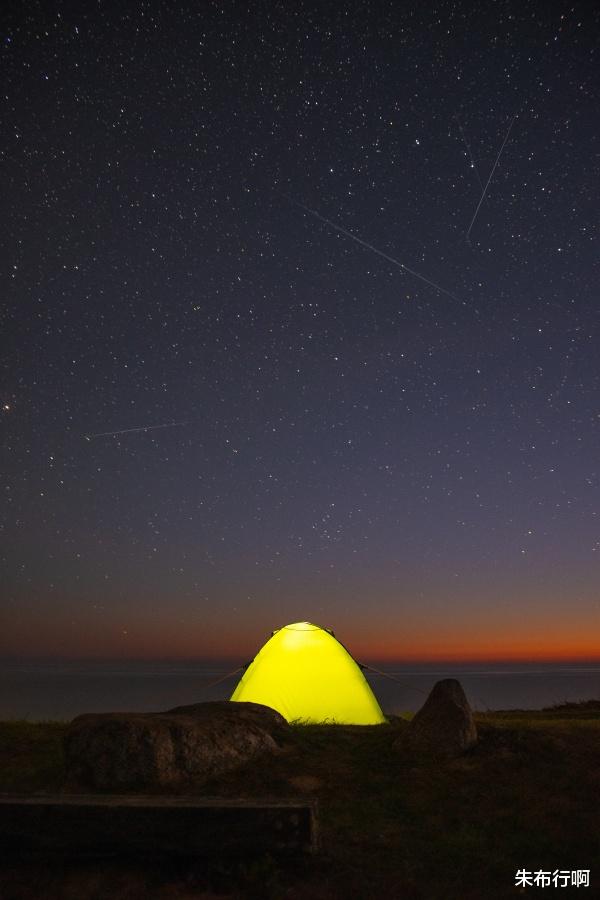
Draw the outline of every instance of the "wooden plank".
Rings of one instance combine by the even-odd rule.
[[[313,800],[256,800],[174,796],[118,795],[0,795],[0,851],[3,855],[23,851],[101,855],[124,852],[153,852],[199,856],[214,855],[238,855],[268,853],[278,855],[316,852],[318,844],[317,821],[317,803]]]

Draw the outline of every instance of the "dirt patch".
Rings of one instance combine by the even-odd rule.
[[[313,793],[320,789],[323,783],[321,779],[311,775],[298,775],[290,778],[289,782],[291,786],[302,793]]]

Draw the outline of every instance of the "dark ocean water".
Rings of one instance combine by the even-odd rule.
[[[85,712],[130,711],[156,711],[200,701],[228,699],[241,673],[213,687],[207,686],[235,668],[232,663],[120,663],[80,662],[24,663],[0,661],[0,719],[25,718],[33,721],[54,719],[67,720]],[[600,699],[600,665],[589,664],[555,665],[405,665],[377,666],[390,674],[394,680],[377,675],[367,675],[385,713],[395,713],[419,709],[435,682],[443,678],[457,678],[462,684],[473,709],[539,708],[566,701]]]

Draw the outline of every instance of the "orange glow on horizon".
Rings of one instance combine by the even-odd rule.
[[[428,640],[403,645],[401,641],[366,640],[361,636],[334,630],[334,634],[357,661],[378,661],[384,663],[490,663],[545,662],[550,663],[583,662],[600,663],[600,651],[597,640],[544,640],[528,641],[522,638],[518,643],[507,640],[481,638],[479,642]],[[106,636],[104,640],[74,643],[70,645],[63,641],[31,641],[26,652],[16,653],[8,651],[0,654],[7,657],[84,660],[191,661],[228,661],[244,663],[252,659],[271,635],[271,631],[263,634],[220,634],[220,641],[212,640],[208,643],[173,634],[170,640],[155,641],[148,635],[143,638],[124,640]]]
[[[353,655],[383,661],[396,662],[400,661],[430,663],[440,662],[465,663],[521,662],[580,662],[589,661],[600,662],[600,649],[597,640],[558,640],[514,641],[483,638],[478,644],[471,643],[445,642],[429,642],[425,641],[421,644],[411,644],[410,648],[403,648],[397,642],[393,645],[383,642],[364,644],[359,640],[353,646]]]
[[[566,617],[521,623],[505,614],[494,622],[473,616],[439,622],[438,628],[432,620],[407,618],[406,622],[342,616],[336,621],[327,613],[316,618],[304,617],[324,627],[332,627],[335,635],[356,660],[402,663],[600,662],[599,628],[590,618],[568,621]],[[51,622],[42,623],[25,617],[0,636],[0,657],[25,659],[178,661],[187,660],[247,662],[252,659],[276,629],[290,623],[276,618],[269,622],[264,614],[260,618],[248,617],[233,624],[214,619],[186,627],[164,615],[153,620],[136,620],[132,615],[123,624],[107,621],[92,628],[86,624],[76,625],[57,615]]]

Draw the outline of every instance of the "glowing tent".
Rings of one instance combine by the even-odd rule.
[[[302,622],[286,626],[276,631],[248,666],[231,697],[232,701],[248,701],[264,704],[278,711],[289,721],[298,719],[309,722],[332,722],[348,724],[374,725],[386,722],[379,705],[358,665],[330,631],[310,623]]]

